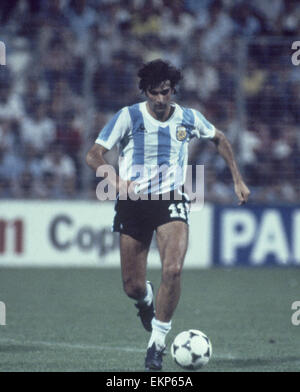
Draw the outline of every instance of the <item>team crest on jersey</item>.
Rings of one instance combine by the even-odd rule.
[[[176,131],[176,137],[178,141],[184,141],[187,137],[187,130],[185,126],[181,125],[179,126],[177,126]]]

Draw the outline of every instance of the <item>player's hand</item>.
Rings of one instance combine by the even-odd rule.
[[[128,189],[128,194],[129,198],[133,200],[137,200],[137,183],[134,181],[127,181]]]
[[[240,182],[235,183],[234,188],[236,194],[239,200],[238,206],[239,205],[241,205],[247,202],[250,194],[250,190],[249,189],[243,181],[238,181]]]

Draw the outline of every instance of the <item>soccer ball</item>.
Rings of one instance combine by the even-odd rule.
[[[171,354],[174,360],[177,364],[183,368],[193,370],[198,369],[202,367],[207,364],[212,354],[212,346],[210,341],[208,337],[202,332],[198,330],[190,329],[190,330],[179,333],[174,340],[171,346]]]

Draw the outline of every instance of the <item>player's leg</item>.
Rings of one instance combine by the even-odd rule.
[[[174,221],[158,227],[157,232],[157,243],[160,254],[162,265],[162,274],[161,283],[157,294],[156,303],[156,319],[163,322],[168,322],[170,321],[179,301],[180,293],[181,274],[188,243],[188,225],[181,221]]]
[[[153,292],[151,283],[146,281],[146,276],[147,258],[151,242],[152,235],[142,241],[136,239],[129,235],[121,234],[120,239],[121,267],[123,286],[125,293],[131,298],[136,300],[136,306],[139,310],[138,314],[141,318],[143,325],[146,330],[151,331],[152,327],[151,322],[154,315],[153,296]]]
[[[145,295],[146,291],[146,276],[147,258],[150,246],[150,242],[142,242],[135,239],[129,235],[124,234],[120,234],[120,246],[121,264],[121,268],[123,287],[126,294],[131,298],[138,300]]]
[[[152,333],[148,344],[148,348],[145,363],[145,368],[159,370],[162,368],[162,357],[165,347],[165,339],[167,334],[171,328],[171,319],[180,298],[180,289],[181,273],[188,242],[188,226],[185,222],[179,221],[173,221],[157,227],[157,243],[162,263],[162,275],[161,282],[156,299],[156,315],[152,321]]]

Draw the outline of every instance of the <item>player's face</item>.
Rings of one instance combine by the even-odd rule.
[[[171,88],[171,84],[169,80],[162,82],[160,85],[155,88],[148,88],[146,93],[148,100],[148,104],[150,108],[153,112],[159,116],[161,116],[168,110],[169,110],[171,98],[172,92],[173,94],[173,89]]]

